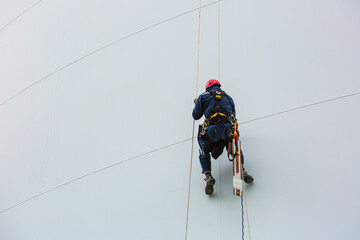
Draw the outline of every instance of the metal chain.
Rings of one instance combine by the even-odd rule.
[[[249,217],[247,203],[246,193],[246,189],[244,181],[242,182],[243,190],[243,196],[241,198],[242,214],[242,219],[243,233],[242,233],[244,236],[244,218],[243,201],[243,197],[245,200],[245,205],[247,221],[248,231],[249,236],[249,240],[251,240],[251,236],[250,227]],[[242,166],[241,169],[242,176],[244,176],[244,169]]]

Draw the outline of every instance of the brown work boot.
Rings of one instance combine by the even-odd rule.
[[[243,175],[245,183],[252,183],[254,180],[254,178],[249,174],[247,172],[244,167],[243,169]]]
[[[210,195],[212,194],[214,189],[213,188],[214,183],[215,185],[215,180],[211,174],[211,172],[209,172],[205,174],[206,178],[205,179],[206,183],[205,190],[206,195]]]

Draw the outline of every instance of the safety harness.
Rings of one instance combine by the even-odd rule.
[[[238,151],[238,147],[237,145],[233,146],[232,141],[233,143],[232,139],[234,139],[238,140],[239,135],[238,134],[238,125],[237,120],[233,114],[231,114],[227,113],[224,109],[222,109],[220,104],[223,97],[228,97],[228,96],[225,91],[219,90],[209,90],[209,93],[214,97],[215,101],[215,108],[210,112],[208,120],[206,117],[204,122],[202,125],[202,130],[200,133],[200,137],[204,136],[206,133],[207,129],[209,125],[216,125],[220,124],[231,123],[232,125],[231,130],[229,133],[229,139],[227,148],[228,152],[228,157],[230,161],[233,161],[239,153]],[[233,148],[236,148],[234,152]]]
[[[209,90],[209,91],[215,99],[215,107],[211,113],[210,113],[208,121],[209,121],[209,124],[223,124],[227,122],[229,122],[229,114],[222,109],[220,105],[223,96],[228,96],[224,91],[220,90]]]

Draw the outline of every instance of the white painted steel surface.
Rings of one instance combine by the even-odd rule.
[[[195,93],[198,11],[187,12],[199,7],[197,1],[158,0],[154,1],[48,1],[44,0],[0,31],[0,138],[0,240],[49,239],[185,239],[185,231],[192,123],[191,114]],[[255,177],[255,183],[246,187],[252,239],[360,239],[359,173],[360,155],[358,148],[360,94],[241,124],[240,129],[246,169]],[[307,1],[246,1],[222,0],[221,5],[221,81],[224,89],[234,98],[240,123],[290,109],[360,91],[360,25],[358,1],[323,0]],[[216,182],[213,197],[204,195],[204,183],[197,157],[199,148],[195,145],[191,190],[188,239],[240,239],[241,220],[240,199],[232,195],[232,166],[225,154],[212,164]],[[202,10],[200,61],[200,91],[208,78],[217,78],[217,3]],[[37,1],[2,1],[0,11],[0,27],[5,25]],[[116,163],[120,164],[68,184],[9,209],[8,208],[55,187]],[[74,61],[105,46],[107,47],[67,66]],[[23,92],[18,93],[39,79],[44,79]]]

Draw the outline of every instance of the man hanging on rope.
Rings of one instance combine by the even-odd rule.
[[[228,148],[228,144],[232,137],[233,124],[236,120],[235,115],[235,106],[232,98],[220,89],[221,85],[216,79],[210,79],[205,86],[206,92],[202,93],[195,101],[195,106],[192,115],[195,120],[199,120],[204,114],[205,120],[204,124],[199,126],[198,141],[200,148],[200,153],[199,158],[202,169],[202,173],[205,174],[205,182],[206,180],[205,193],[210,196],[213,192],[213,185],[215,184],[215,180],[211,174],[211,160],[210,153],[213,158],[216,159],[221,155],[225,146]],[[254,178],[243,169],[244,176],[244,180],[247,184],[253,182]],[[242,166],[244,163],[244,159],[242,151],[240,151]]]

